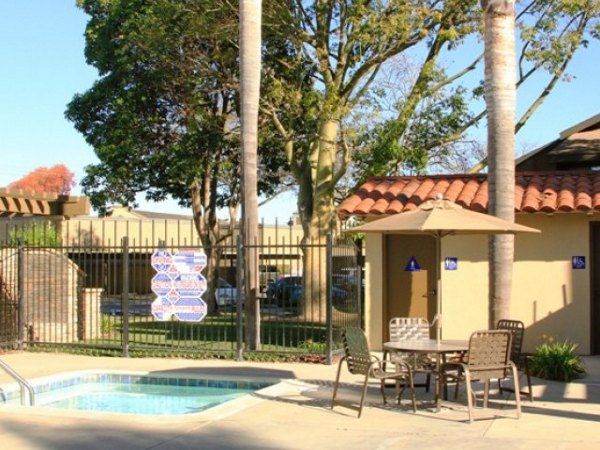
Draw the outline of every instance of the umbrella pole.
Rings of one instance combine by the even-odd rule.
[[[434,319],[436,323],[436,336],[437,342],[441,342],[442,316],[442,311],[441,313],[442,303],[441,276],[441,237],[439,233],[435,233],[436,247],[436,274],[437,278],[436,283],[436,314]]]

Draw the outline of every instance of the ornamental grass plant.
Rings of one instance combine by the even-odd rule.
[[[544,341],[536,347],[534,354],[531,356],[529,365],[531,375],[544,379],[568,382],[574,379],[583,377],[586,373],[583,361],[576,352],[577,344],[572,343],[567,340],[560,342],[551,337],[544,336]]]

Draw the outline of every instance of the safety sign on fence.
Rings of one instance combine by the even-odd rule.
[[[206,266],[206,255],[200,251],[184,249],[171,254],[169,250],[161,249],[155,251],[151,258],[151,264],[157,273],[151,281],[151,289],[157,296],[151,306],[152,315],[159,321],[166,321],[174,317],[181,321],[200,321],[205,318],[207,311],[207,304],[201,297],[207,288],[207,282],[204,276],[200,273]]]

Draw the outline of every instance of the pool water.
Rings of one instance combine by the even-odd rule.
[[[100,412],[106,412],[148,415],[181,415],[197,413],[264,388],[274,383],[248,381],[196,378],[179,378],[124,374],[104,374],[81,375],[35,386],[35,407],[54,408]],[[3,393],[5,404],[20,405],[20,395],[18,391],[11,393]]]

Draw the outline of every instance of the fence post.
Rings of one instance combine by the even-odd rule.
[[[241,236],[238,233],[236,244],[237,248],[236,263],[236,342],[236,360],[239,362],[243,361],[243,319],[242,315],[243,307],[242,303],[244,284],[242,283],[244,271],[244,267],[243,266],[245,259],[242,254],[243,249]]]
[[[24,292],[24,249],[22,244],[19,239],[17,250],[17,303],[18,307],[17,330],[18,345],[21,352],[24,348],[24,340],[28,338],[27,333],[27,324],[25,323],[26,313],[26,307],[24,299],[25,299],[23,292]]]
[[[364,331],[365,327],[364,318],[362,304],[363,306],[364,290],[364,256],[362,250],[362,240],[358,248],[356,257],[357,275],[357,279],[356,281],[358,285],[357,290],[357,309],[359,321],[359,325]]]
[[[128,237],[126,236],[122,238],[122,252],[121,256],[122,270],[122,294],[121,292],[122,300],[122,349],[123,357],[129,357],[129,248]]]
[[[333,269],[333,243],[332,234],[328,232],[326,239],[326,285],[327,283],[326,292],[326,364],[331,365],[333,360],[333,297],[332,293],[333,287],[333,279],[332,275]]]

